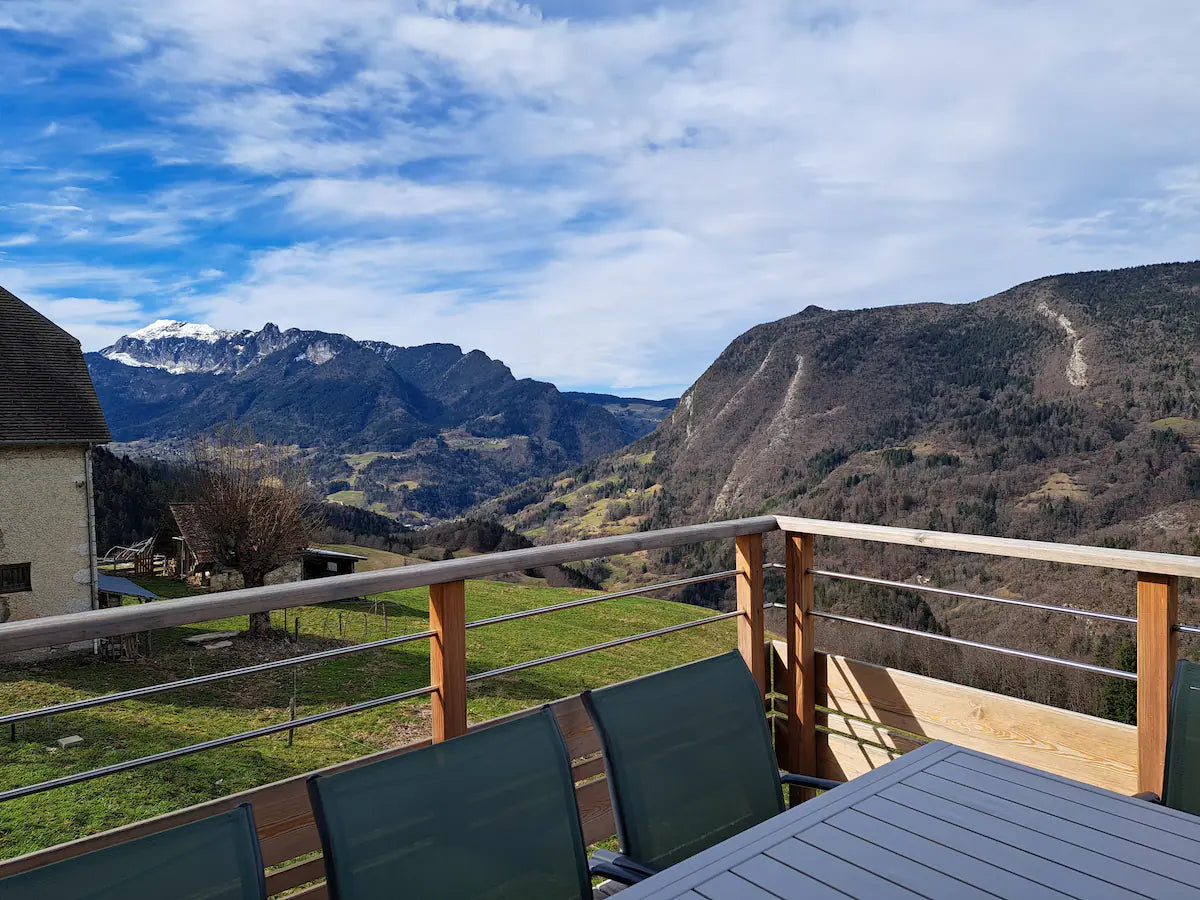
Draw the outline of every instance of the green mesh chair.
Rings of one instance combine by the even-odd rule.
[[[1142,793],[1136,796],[1185,812],[1200,815],[1200,664],[1181,659],[1177,665],[1171,692],[1164,774],[1164,789],[1162,798],[1151,792]]]
[[[536,713],[422,749],[332,775],[311,777],[308,786],[324,851],[331,900],[457,900],[470,897],[521,900],[581,900],[592,897],[586,855],[567,750],[553,713],[546,707]]]
[[[4,878],[0,882],[0,896],[6,900],[141,900],[148,897],[164,900],[265,900],[264,868],[250,804],[244,804],[231,811]]]
[[[796,775],[779,775],[758,685],[737,651],[586,693],[581,696],[601,739],[622,857],[605,859],[631,870],[630,859],[649,872],[670,866],[785,810],[781,782],[827,790],[839,786],[838,782]]]

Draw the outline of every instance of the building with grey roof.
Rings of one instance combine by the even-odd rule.
[[[78,340],[0,286],[0,622],[90,610],[96,606],[97,582],[91,455],[93,446],[111,440]]]

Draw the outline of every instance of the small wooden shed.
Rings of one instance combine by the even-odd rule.
[[[349,574],[354,573],[358,562],[365,561],[367,557],[359,555],[318,548],[308,547],[303,552],[303,566],[301,579],[305,580]]]

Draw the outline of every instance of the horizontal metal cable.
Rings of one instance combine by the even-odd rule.
[[[99,706],[152,695],[163,692],[205,684],[243,675],[249,675],[310,662],[320,661],[435,636],[435,631],[426,631],[294,657],[129,690],[0,716],[0,726]],[[519,619],[550,612],[638,594],[716,580],[737,575],[737,570],[725,571],[586,598],[579,600],[500,616],[468,623],[467,629]]]
[[[764,516],[589,539],[570,543],[541,546],[318,579],[159,601],[154,603],[49,616],[0,624],[0,655],[31,649],[59,646],[85,640],[208,621],[277,609],[319,604],[368,595],[522,571],[526,569],[776,531],[775,517]]]
[[[1066,659],[1039,654],[933,633],[822,611],[813,610],[812,615],[816,617],[874,628],[998,653],[1077,669],[1103,675],[1137,681],[1137,675],[1134,673]]]
[[[1184,625],[1175,625],[1175,630],[1180,632],[1192,634],[1200,634],[1200,627]]]
[[[1090,618],[1136,625],[1137,621],[1136,617],[1090,611],[992,595],[978,594],[942,588],[813,568],[808,570],[809,574],[828,578],[876,585],[899,589],[970,599],[974,599]]]
[[[739,570],[732,569],[705,575],[691,577],[658,584],[589,597],[567,602],[493,617],[467,623],[465,628],[470,629],[504,622],[517,620],[550,612],[583,606],[617,598],[639,595],[648,592],[713,581],[737,575]]]
[[[764,605],[764,609],[786,609],[786,603],[770,602],[765,602]]]
[[[293,657],[143,687],[6,715],[0,716],[0,726],[41,717],[79,710],[147,696],[167,691],[214,682],[238,676],[254,674],[316,661],[320,661],[431,637],[437,632],[427,630],[420,632]]]
[[[435,690],[431,685],[413,690],[367,701],[348,706],[199,743],[25,786],[0,792],[0,802],[19,798],[168,760],[336,718],[419,696],[430,694]]]
[[[493,677],[520,671],[537,666],[571,658],[602,650],[715,622],[744,615],[740,609],[729,612],[671,626],[582,648],[507,666],[471,675],[466,679],[469,683],[483,680]]]
[[[784,563],[772,562],[766,562],[763,566],[764,570],[786,570],[786,566]]]

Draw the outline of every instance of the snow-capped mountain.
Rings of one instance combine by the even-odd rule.
[[[324,343],[323,349],[311,348],[304,351],[313,361],[321,359],[326,362],[332,352],[323,334],[292,329],[282,333],[275,324],[268,323],[259,331],[233,331],[214,328],[206,324],[192,323],[163,319],[123,337],[112,345],[100,351],[100,355],[128,366],[155,368],[174,374],[235,374],[273,353],[314,336],[314,342]]]
[[[552,384],[514,377],[508,366],[478,350],[466,352],[451,343],[402,347],[379,341],[358,341],[341,334],[264,326],[260,331],[229,331],[195,323],[161,320],[128,335],[98,353],[87,353],[89,371],[116,440],[175,443],[235,421],[265,438],[314,449],[320,476],[341,491],[352,481],[363,497],[396,513],[412,509],[428,517],[455,514],[526,478],[550,474],[617,448],[647,432],[670,407],[652,403],[658,417],[647,422],[644,402],[597,395],[564,395]],[[356,469],[344,457],[366,451],[382,453],[369,472]]]

